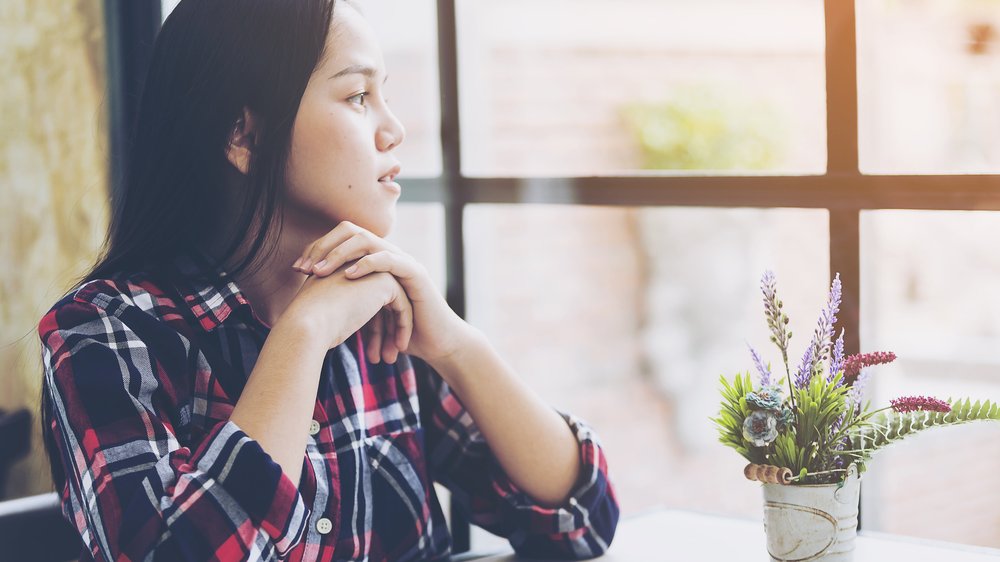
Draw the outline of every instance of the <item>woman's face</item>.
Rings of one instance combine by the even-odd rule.
[[[286,226],[303,229],[318,238],[344,220],[348,220],[380,236],[388,234],[394,222],[396,202],[400,194],[399,187],[391,178],[399,173],[399,163],[392,151],[404,140],[405,130],[387,106],[382,90],[386,75],[382,54],[372,30],[361,14],[345,2],[337,2],[324,59],[311,77],[304,92],[293,127],[287,175],[284,220]]]

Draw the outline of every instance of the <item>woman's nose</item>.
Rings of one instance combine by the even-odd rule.
[[[404,141],[406,134],[405,128],[395,115],[387,108],[385,109],[386,116],[382,125],[376,133],[376,142],[377,148],[381,151],[388,151],[393,149]]]

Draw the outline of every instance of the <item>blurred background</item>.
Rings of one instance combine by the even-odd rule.
[[[765,268],[774,270],[796,335],[791,348],[801,354],[825,298],[834,254],[856,262],[856,314],[846,326],[859,332],[861,351],[893,350],[901,359],[875,372],[868,394],[876,403],[904,393],[1000,398],[1000,207],[967,198],[948,200],[953,180],[966,192],[995,192],[1000,156],[1000,0],[857,0],[852,49],[827,53],[828,12],[822,0],[454,0],[454,50],[432,0],[357,0],[381,37],[390,76],[388,98],[410,134],[400,149],[404,193],[392,239],[430,268],[443,294],[463,295],[467,320],[484,331],[524,379],[552,404],[586,419],[602,435],[625,516],[662,506],[760,519],[761,492],[742,477],[743,458],[719,444],[709,419],[718,409],[717,378],[750,369],[747,342],[776,365],[781,359],[768,342],[757,285]],[[93,0],[1,0],[0,5],[0,313],[0,409],[37,411],[41,372],[35,322],[94,258],[104,235],[113,181],[120,103],[113,101],[136,61],[115,59],[134,24],[155,27],[155,22],[122,19],[121,2]],[[983,424],[927,433],[882,452],[864,481],[862,528],[1000,548],[1000,426]],[[34,418],[31,441],[0,449],[1,500],[50,491]],[[635,178],[659,178],[667,192],[677,178],[694,176],[714,195],[744,180],[762,195],[752,205],[713,195],[687,197],[676,206],[636,202],[633,190],[615,200]],[[828,124],[843,118],[828,102],[830,61],[856,67],[857,135],[842,145],[829,145]],[[857,145],[857,170],[838,176],[843,195],[829,189],[828,154],[852,152]],[[856,240],[831,233],[831,209],[857,207]],[[581,204],[572,178],[597,178],[605,205]],[[902,196],[855,203],[874,178]],[[932,180],[936,197],[913,204],[906,189]],[[460,118],[460,138],[441,134],[443,115]],[[457,79],[457,100],[442,93],[442,70]],[[166,17],[177,2],[164,0],[155,16]],[[490,197],[489,192],[515,187],[518,195]],[[476,532],[472,545],[488,545],[491,537]]]

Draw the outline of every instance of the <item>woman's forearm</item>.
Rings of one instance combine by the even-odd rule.
[[[451,357],[429,363],[449,385],[469,412],[511,481],[540,504],[549,507],[557,507],[565,503],[580,473],[581,465],[578,442],[564,419],[521,381],[513,370],[499,355],[481,332],[466,324],[469,329],[468,343]]]
[[[261,446],[282,468],[285,474],[298,486],[309,427],[314,409],[319,376],[324,358],[327,351],[318,339],[310,336],[313,332],[303,323],[283,318],[277,322],[270,332],[230,419]]]

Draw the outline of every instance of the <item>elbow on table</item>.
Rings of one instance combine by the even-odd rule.
[[[573,529],[550,534],[544,534],[521,536],[513,535],[509,537],[511,545],[519,556],[530,558],[553,560],[588,560],[602,556],[608,551],[615,535],[619,518],[619,507],[613,498],[609,498],[590,511],[574,510],[573,517],[583,517],[582,525]]]

